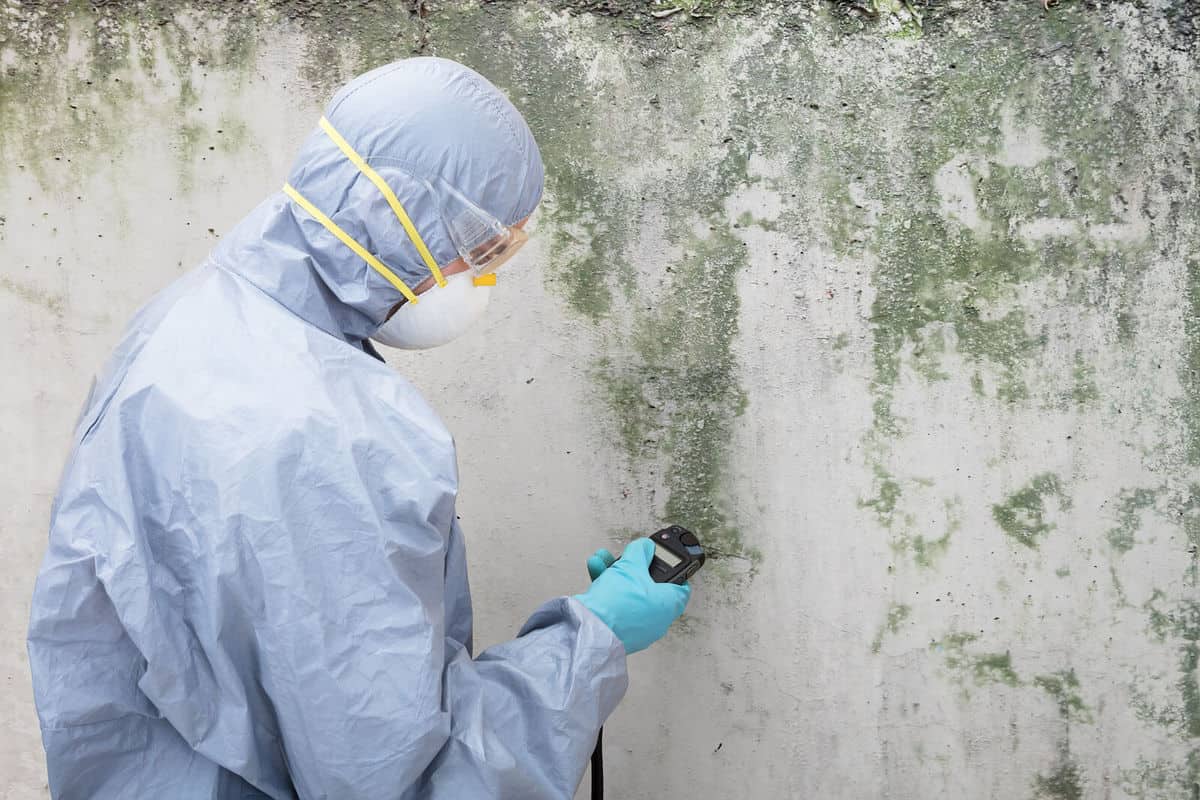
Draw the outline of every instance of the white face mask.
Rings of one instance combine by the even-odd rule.
[[[405,303],[375,331],[371,338],[387,346],[403,349],[425,349],[440,346],[460,336],[484,314],[490,298],[491,286],[476,286],[470,270],[446,277],[446,286],[434,286],[420,295],[417,303]]]

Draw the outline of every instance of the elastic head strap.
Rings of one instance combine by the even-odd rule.
[[[338,147],[342,152],[379,190],[383,195],[432,274],[438,286],[445,286],[446,280],[413,223],[394,192],[383,179],[353,148],[336,130],[326,118],[322,117],[318,123],[321,128]]]
[[[417,295],[391,270],[345,231],[288,183],[284,183],[283,192],[300,206],[317,221],[386,279],[411,303],[418,303]]]

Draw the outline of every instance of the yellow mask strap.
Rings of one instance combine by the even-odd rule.
[[[418,303],[417,295],[397,276],[374,255],[367,250],[352,237],[289,184],[283,186],[284,193],[299,205],[331,233],[354,252],[394,286],[410,303]]]
[[[437,264],[396,195],[383,179],[353,148],[336,130],[326,118],[322,117],[318,123],[321,128],[338,147],[342,152],[381,192],[432,274],[438,286],[445,286],[446,281]]]

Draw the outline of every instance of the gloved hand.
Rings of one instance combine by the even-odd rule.
[[[617,560],[607,549],[601,548],[594,553],[587,561],[587,568],[591,580],[594,581],[609,567]]]
[[[674,621],[682,614],[690,596],[690,586],[654,582],[648,571],[654,554],[654,544],[649,538],[641,538],[627,545],[620,559],[602,571],[586,592],[575,597],[604,622],[620,640],[629,654],[642,650],[663,636]],[[604,561],[598,552],[589,561],[589,573],[593,565],[592,559],[598,559],[597,567]]]

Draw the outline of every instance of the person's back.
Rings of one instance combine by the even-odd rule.
[[[247,779],[273,797],[294,797],[276,702],[320,704],[323,696],[277,697],[298,690],[291,675],[276,674],[272,647],[319,647],[330,632],[354,630],[314,615],[328,593],[341,593],[365,578],[353,570],[391,568],[385,560],[346,558],[343,571],[324,568],[361,532],[343,530],[347,500],[369,505],[382,486],[396,492],[415,481],[444,516],[454,507],[455,475],[448,434],[408,383],[368,354],[303,323],[240,276],[210,262],[155,299],[125,340],[138,351],[113,364],[114,374],[97,385],[79,427],[74,455],[65,471],[51,525],[51,546],[37,587],[30,650],[48,760],[56,796],[253,797]],[[421,712],[398,662],[393,673],[374,678],[375,710],[423,717],[420,727],[441,737],[436,698]],[[433,598],[442,592],[442,556],[405,575]],[[340,733],[330,725],[307,740],[287,743],[294,757],[309,747],[338,747]],[[390,543],[396,556],[413,565],[412,526],[405,526]],[[329,492],[330,475],[362,475]],[[236,697],[236,702],[194,704],[193,697]],[[401,462],[394,455],[409,448],[425,457]],[[449,530],[449,519],[434,519],[430,528]],[[79,770],[91,758],[104,769]],[[397,753],[413,743],[392,742]]]
[[[455,304],[474,307],[489,281],[455,270],[503,261],[504,247],[467,247],[459,240],[464,231],[498,232],[510,244],[541,197],[542,167],[531,133],[506,98],[469,69],[438,59],[412,59],[370,72],[340,91],[294,165],[287,184],[238,224],[205,263],[154,298],[135,318],[88,398],[52,515],[50,543],[33,598],[28,646],[53,795],[57,798],[234,798],[567,797],[574,792],[599,729],[626,687],[625,653],[661,636],[686,603],[686,587],[654,585],[643,563],[631,557],[599,577],[587,595],[550,600],[529,619],[519,637],[472,659],[470,606],[463,541],[454,513],[457,479],[453,441],[415,388],[382,363],[367,337],[415,347],[435,343],[461,327]]]

